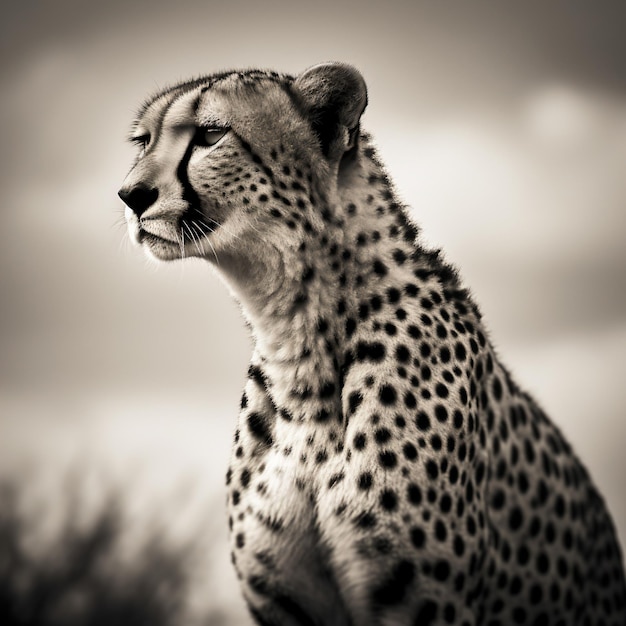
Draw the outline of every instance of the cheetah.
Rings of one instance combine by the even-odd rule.
[[[120,191],[131,238],[158,260],[202,257],[212,265],[238,301],[253,338],[254,348],[239,414],[227,482],[232,561],[253,619],[261,626],[459,625],[622,626],[626,625],[626,589],[621,552],[609,513],[583,465],[537,403],[515,382],[494,350],[477,307],[458,275],[439,252],[427,249],[418,242],[418,229],[401,202],[368,134],[360,128],[367,101],[366,85],[359,71],[341,62],[310,67],[298,76],[255,70],[225,72],[180,83],[153,96],[142,107],[130,135],[140,152]]]

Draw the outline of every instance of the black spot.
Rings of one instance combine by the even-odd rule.
[[[400,249],[395,249],[392,255],[397,265],[402,265],[405,263],[406,259],[407,258],[405,253]]]
[[[397,498],[396,494],[393,490],[387,489],[381,493],[380,500],[381,505],[385,510],[390,511],[394,511],[397,507]]]
[[[256,382],[260,386],[264,388],[268,388],[268,382],[267,378],[261,369],[261,368],[256,365],[250,364],[248,371],[248,377]]]
[[[447,604],[444,609],[444,618],[447,624],[455,624],[456,610],[452,604]]]
[[[351,317],[346,319],[345,326],[346,333],[347,337],[351,337],[356,329],[356,321],[352,318]]]
[[[437,464],[434,460],[429,460],[426,464],[426,469],[428,476],[431,480],[437,480],[439,473],[439,469]]]
[[[518,548],[516,556],[518,564],[521,566],[523,566],[527,564],[530,558],[530,553],[528,548],[524,544]]]
[[[323,463],[328,460],[328,455],[326,451],[324,450],[320,450],[316,455],[315,460],[317,464],[319,464]]]
[[[559,518],[563,518],[565,514],[565,501],[563,497],[559,494],[556,498],[555,505],[554,509],[556,514]]]
[[[407,283],[405,286],[405,291],[409,297],[416,297],[419,291],[419,289],[415,284],[411,283]]]
[[[519,507],[515,507],[510,511],[509,518],[509,528],[513,531],[517,531],[522,526],[523,522],[523,515],[521,510]]]
[[[245,488],[249,485],[251,476],[250,472],[248,469],[244,469],[241,473],[240,478],[241,485]]]
[[[537,557],[536,564],[537,570],[542,574],[546,574],[550,567],[550,562],[548,556],[542,551]]]
[[[426,413],[420,410],[416,418],[416,425],[420,431],[427,432],[430,428],[430,419]]]
[[[328,489],[332,488],[342,481],[345,475],[341,472],[330,477],[328,484]]]
[[[395,354],[398,361],[402,363],[407,363],[410,359],[411,355],[410,352],[405,345],[401,344],[397,346]]]
[[[414,325],[408,325],[407,330],[408,334],[414,339],[420,339],[422,335],[422,334],[418,327]]]
[[[281,408],[279,412],[279,414],[284,420],[289,422],[293,420],[293,415],[285,408]]]
[[[435,524],[435,535],[438,541],[445,542],[447,537],[447,530],[445,524],[441,520],[437,520]]]
[[[358,481],[358,488],[365,491],[370,489],[372,485],[372,475],[368,472],[364,472],[359,476]]]
[[[453,544],[454,551],[456,556],[461,557],[463,556],[465,549],[465,544],[463,539],[460,535],[456,535]]]
[[[397,605],[403,601],[407,587],[415,580],[415,568],[414,564],[407,560],[400,560],[394,567],[387,579],[372,591],[372,600],[375,606],[386,606]]]
[[[519,576],[514,576],[511,580],[509,587],[509,591],[511,595],[519,595],[523,586],[522,581]]]
[[[420,505],[422,501],[422,494],[421,490],[419,486],[415,484],[409,484],[407,491],[407,497],[410,503],[416,506]]]
[[[378,444],[382,444],[386,443],[390,440],[391,436],[390,431],[386,428],[381,428],[375,431],[375,439]]]
[[[265,417],[258,413],[252,411],[247,419],[247,425],[250,432],[254,437],[269,445],[273,444],[273,439],[271,434],[269,431],[267,421]]]
[[[449,392],[447,386],[442,383],[438,383],[435,388],[435,391],[438,396],[442,398],[447,398],[449,394]]]
[[[354,445],[355,449],[359,451],[364,449],[364,448],[366,444],[366,435],[363,433],[358,433],[354,438]]]
[[[325,382],[322,386],[319,392],[319,398],[327,398],[332,397],[335,393],[336,387],[333,382]]]
[[[328,421],[331,415],[329,411],[325,409],[321,409],[315,414],[314,419],[316,422],[321,423]]]
[[[382,299],[378,296],[372,296],[370,299],[370,307],[371,305],[373,311],[379,311],[382,307]]]
[[[395,453],[391,451],[387,450],[380,453],[379,456],[379,460],[381,465],[386,468],[389,469],[396,467],[397,463],[397,458]]]
[[[355,412],[361,404],[363,399],[362,395],[358,392],[355,391],[350,394],[349,399],[349,414],[351,415],[355,413]]]
[[[411,529],[410,533],[411,537],[411,541],[415,548],[419,549],[423,548],[426,542],[426,534],[421,528],[416,526]]]
[[[412,461],[417,458],[417,450],[413,444],[409,442],[406,442],[403,447],[403,454],[407,460]]]
[[[378,259],[374,261],[373,265],[373,269],[376,274],[381,277],[384,277],[388,272],[388,270],[386,266],[383,262]]]
[[[397,394],[395,388],[388,384],[382,386],[379,391],[379,396],[380,402],[384,405],[389,406],[395,404],[397,398]]]
[[[401,295],[399,290],[393,287],[392,287],[387,290],[387,298],[389,303],[397,303],[400,299]]]
[[[502,396],[502,385],[499,378],[496,376],[493,380],[493,386],[492,384],[494,396],[497,401],[501,400]]]
[[[441,497],[440,502],[440,510],[444,513],[448,513],[451,509],[452,505],[452,501],[450,495],[446,494],[445,494]]]
[[[447,580],[450,574],[450,567],[447,561],[440,559],[435,564],[433,570],[433,574],[436,580],[443,582],[443,581]]]
[[[438,606],[434,601],[427,600],[421,607],[417,613],[412,626],[432,626],[437,618]]]
[[[407,391],[404,396],[404,402],[406,407],[410,409],[412,409],[416,407],[417,403],[414,395],[409,391]]]
[[[387,555],[391,553],[393,549],[393,543],[387,538],[383,536],[379,536],[374,538],[373,543],[375,549],[381,554]]]
[[[384,325],[385,332],[390,336],[395,336],[397,332],[396,326],[392,323],[389,322]]]
[[[372,343],[361,341],[357,344],[356,353],[357,360],[362,361],[369,360],[375,362],[379,362],[383,360],[386,353],[385,346],[379,342],[372,342]]]
[[[446,407],[440,404],[438,404],[435,408],[435,415],[438,421],[442,423],[446,422],[448,417],[448,413]]]
[[[371,513],[367,512],[361,512],[355,519],[354,521],[357,526],[361,528],[372,528],[376,525],[377,521],[375,516]]]

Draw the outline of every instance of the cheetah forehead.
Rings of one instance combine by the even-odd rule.
[[[168,86],[150,96],[141,106],[133,123],[133,129],[150,123],[162,116],[164,111],[178,99],[186,94],[196,91],[202,96],[202,101],[210,100],[210,96],[219,93],[224,98],[230,96],[232,104],[238,103],[245,107],[247,97],[255,93],[278,91],[279,88],[286,89],[295,80],[292,76],[271,71],[250,69],[248,70],[232,70],[203,76]],[[201,119],[201,123],[209,123],[213,121],[209,113],[205,110],[205,119]]]

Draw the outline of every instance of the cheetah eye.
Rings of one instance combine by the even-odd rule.
[[[196,145],[204,147],[210,147],[216,144],[225,136],[229,129],[230,128],[211,128],[201,127],[197,129],[195,140]]]
[[[131,142],[139,147],[141,155],[145,150],[150,142],[151,137],[150,134],[146,134],[139,136],[131,138]]]

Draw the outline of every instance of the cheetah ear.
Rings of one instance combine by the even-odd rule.
[[[321,143],[322,150],[325,156],[339,159],[347,151],[354,147],[358,138],[359,120],[367,104],[367,91],[365,82],[361,74],[351,65],[334,62],[314,66],[306,70],[296,78],[293,86],[298,100],[311,122],[313,128]]]

